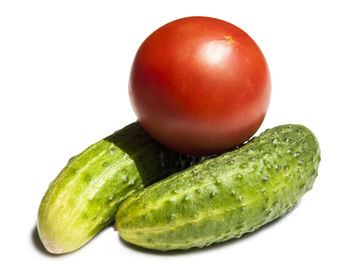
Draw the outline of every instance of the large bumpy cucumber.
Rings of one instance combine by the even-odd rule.
[[[243,146],[235,150],[205,161],[184,171],[175,174],[139,192],[122,203],[116,215],[116,228],[123,239],[133,244],[147,248],[160,250],[187,249],[193,247],[201,247],[233,238],[252,231],[281,216],[294,207],[304,193],[312,188],[313,182],[317,174],[320,157],[320,152],[318,142],[310,130],[300,125],[282,125],[266,131]]]
[[[37,225],[40,238],[47,250],[52,253],[58,254],[72,251],[82,246],[103,228],[114,220],[116,211],[120,203],[137,191],[154,182],[166,177],[195,163],[203,158],[186,156],[169,149],[152,139],[142,128],[139,123],[134,123],[110,136],[92,145],[80,154],[72,158],[52,183],[41,202],[38,215]]]

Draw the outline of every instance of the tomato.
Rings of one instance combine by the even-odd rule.
[[[259,128],[265,116],[269,104],[271,87],[269,70],[265,58],[257,45],[244,31],[229,23],[218,19],[206,17],[189,17],[176,20],[163,26],[151,34],[141,45],[137,52],[131,69],[129,85],[129,95],[134,110],[141,124],[148,133],[160,142],[169,147],[186,154],[199,155],[206,155],[218,153],[231,149],[249,139]]]

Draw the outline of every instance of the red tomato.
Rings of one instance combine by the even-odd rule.
[[[218,153],[231,149],[247,140],[258,130],[265,116],[269,103],[271,86],[269,71],[265,58],[256,44],[244,31],[229,23],[218,19],[206,17],[189,17],[176,20],[163,26],[150,35],[141,45],[135,57],[130,74],[129,93],[133,108],[141,124],[148,133],[163,144],[183,153],[195,155],[206,155]]]

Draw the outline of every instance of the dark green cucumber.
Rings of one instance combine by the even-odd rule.
[[[122,203],[116,215],[116,228],[123,239],[133,244],[152,249],[162,250],[185,249],[193,247],[201,247],[233,238],[239,237],[244,233],[253,231],[265,224],[281,216],[294,207],[305,192],[311,189],[317,174],[320,157],[320,152],[318,142],[310,130],[300,125],[282,125],[266,131],[238,149],[208,160],[173,175],[139,192]]]
[[[197,162],[203,158],[186,156],[167,148],[154,140],[143,130],[139,123],[134,123],[110,136],[92,145],[80,154],[72,158],[52,183],[41,202],[38,215],[37,225],[40,238],[47,250],[52,253],[58,254],[73,251],[85,244],[98,232],[113,221],[117,209],[120,203],[137,191],[152,183],[168,176]]]

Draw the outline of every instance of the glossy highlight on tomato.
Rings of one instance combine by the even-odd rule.
[[[207,155],[219,153],[231,149],[247,140],[257,131],[264,119],[270,99],[271,86],[269,70],[263,54],[255,42],[241,29],[227,22],[218,19],[207,17],[187,17],[170,22],[153,32],[141,45],[137,52],[131,69],[129,85],[129,95],[134,110],[140,122],[146,131],[158,141],[182,153],[196,155]]]

